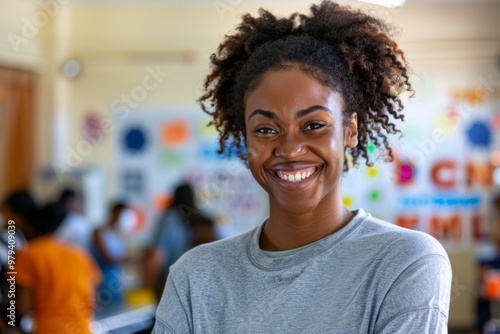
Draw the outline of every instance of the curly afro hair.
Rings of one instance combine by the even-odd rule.
[[[400,94],[406,91],[413,92],[409,79],[409,72],[404,54],[389,35],[392,28],[380,20],[357,10],[328,1],[324,1],[318,5],[311,5],[311,15],[295,13],[286,18],[278,18],[266,10],[260,9],[257,17],[245,14],[235,33],[227,36],[219,46],[217,52],[211,55],[211,71],[205,79],[203,96],[199,99],[202,109],[214,118],[209,125],[214,125],[219,133],[219,153],[229,154],[234,148],[239,157],[246,163],[244,107],[245,98],[256,86],[260,77],[269,70],[281,70],[293,67],[298,68],[342,95],[345,102],[343,116],[345,125],[355,112],[358,116],[358,145],[350,150],[353,165],[359,164],[359,159],[364,158],[367,165],[372,165],[366,148],[370,141],[387,152],[387,159],[391,161],[393,157],[387,134],[400,133],[393,121],[404,119]],[[343,170],[348,170],[347,159]]]

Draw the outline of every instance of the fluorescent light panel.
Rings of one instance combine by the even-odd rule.
[[[386,7],[390,8],[394,8],[403,6],[405,4],[406,0],[358,0],[360,1],[368,3],[370,3]]]

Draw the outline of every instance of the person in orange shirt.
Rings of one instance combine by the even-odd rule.
[[[17,304],[18,322],[24,316],[30,313],[34,314],[35,324],[34,333],[73,333],[83,334],[90,333],[89,325],[92,320],[95,289],[101,278],[101,274],[97,266],[85,251],[77,247],[61,243],[51,235],[63,220],[67,212],[61,204],[54,203],[46,206],[42,209],[37,219],[29,222],[37,233],[36,235],[28,235],[28,247],[18,254],[16,261]]]

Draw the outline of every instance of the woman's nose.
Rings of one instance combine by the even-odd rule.
[[[275,156],[284,158],[288,159],[292,159],[302,155],[306,153],[306,148],[304,144],[297,135],[291,135],[284,135],[278,144],[275,149]]]

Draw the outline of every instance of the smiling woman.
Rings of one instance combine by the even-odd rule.
[[[337,230],[353,215],[341,205],[340,178],[343,167],[344,147],[354,148],[357,143],[357,115],[353,114],[346,124],[343,120],[344,103],[342,96],[298,68],[289,69],[277,71],[272,70],[265,73],[253,91],[247,95],[245,104],[247,157],[249,167],[256,180],[270,195],[270,209],[272,213],[264,227],[261,248],[268,250],[292,249],[315,241]],[[330,217],[330,223],[317,224],[325,216]],[[281,226],[283,221],[287,221],[291,226]],[[266,236],[276,233],[272,240]],[[292,216],[283,220],[283,216]]]
[[[446,333],[451,281],[451,269],[446,253],[437,241],[424,233],[404,229],[374,218],[360,208],[351,212],[343,205],[341,197],[341,175],[347,168],[345,152],[349,150],[356,164],[362,158],[370,165],[366,148],[370,140],[387,152],[387,156],[393,157],[386,135],[399,132],[392,121],[403,118],[400,94],[411,89],[403,53],[389,36],[389,29],[382,21],[350,8],[326,1],[311,7],[311,15],[294,14],[287,18],[278,18],[263,9],[257,18],[245,14],[236,34],[227,36],[211,59],[212,69],[205,82],[205,94],[200,99],[203,109],[212,116],[220,135],[220,153],[227,152],[227,146],[236,148],[240,158],[246,161],[255,179],[269,193],[270,215],[264,223],[248,233],[193,249],[172,266],[158,311],[154,333]]]

